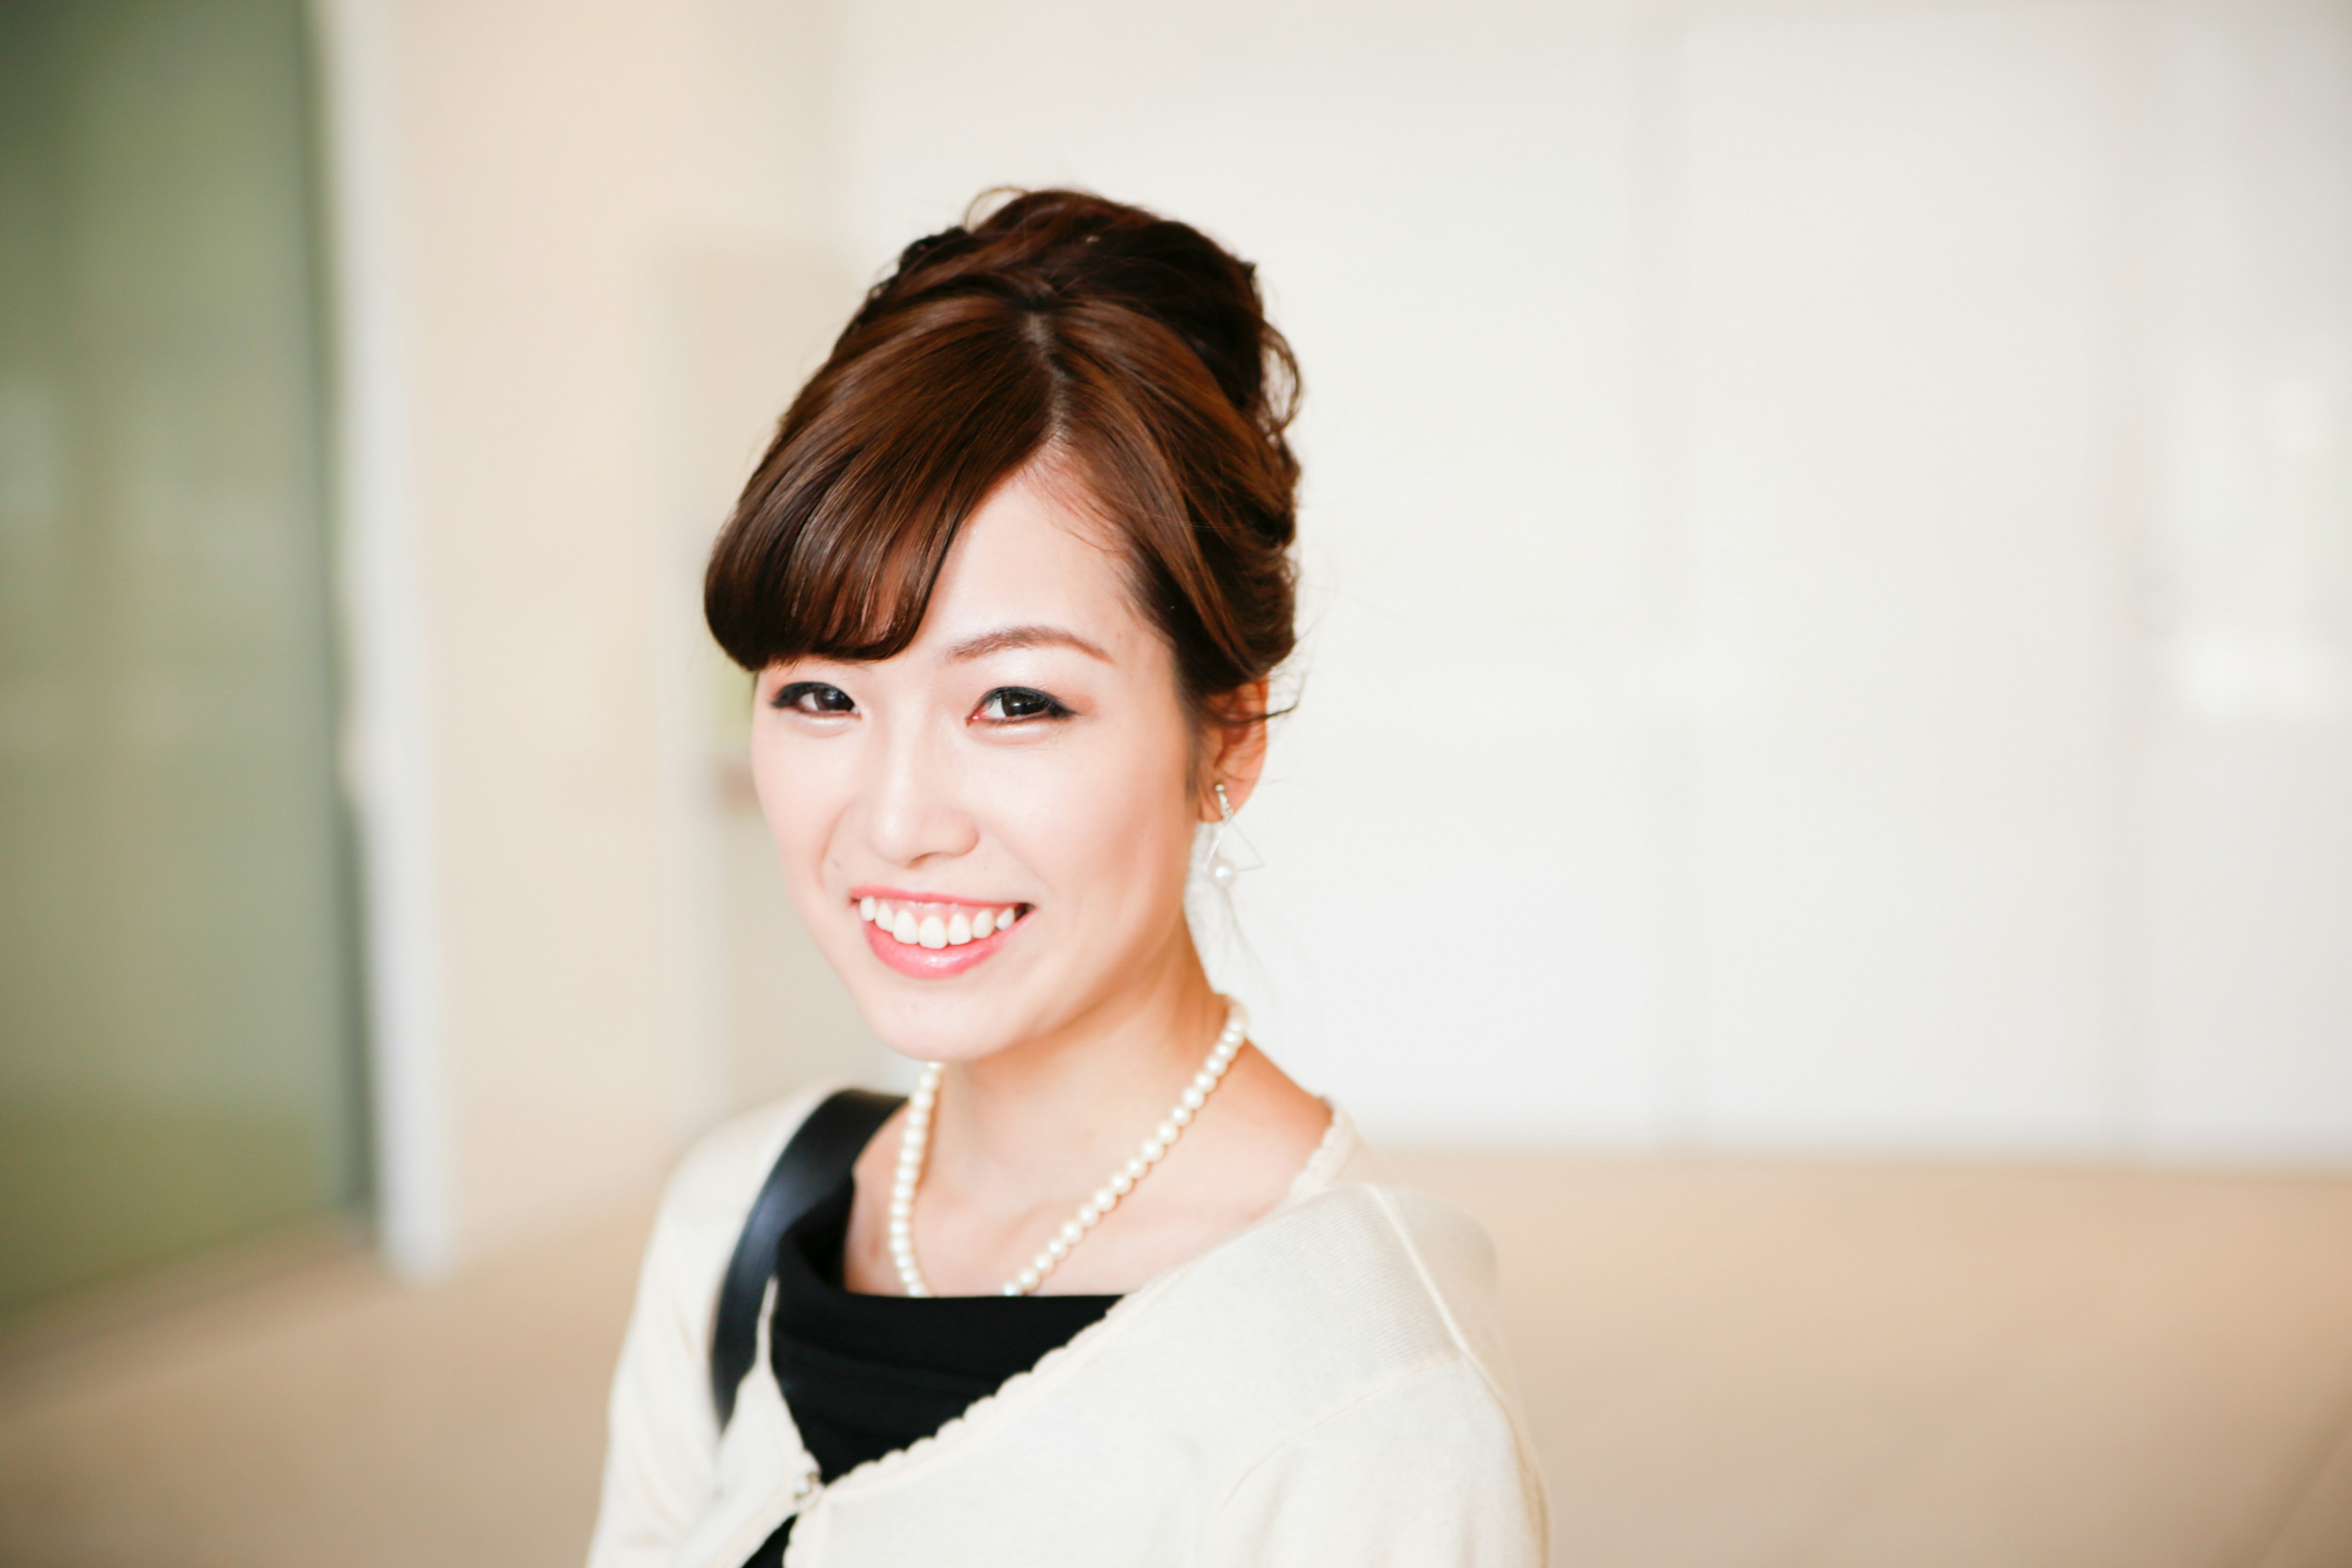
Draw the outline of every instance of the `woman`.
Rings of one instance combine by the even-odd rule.
[[[755,677],[753,772],[797,911],[885,1044],[928,1067],[907,1104],[809,1094],[719,1130],[688,1156],[664,1199],[614,1392],[612,1443],[592,1564],[1497,1563],[1540,1561],[1543,1507],[1495,1338],[1489,1247],[1471,1221],[1377,1180],[1348,1120],[1283,1075],[1207,980],[1184,911],[1202,825],[1212,880],[1235,873],[1222,831],[1251,795],[1265,758],[1268,679],[1293,647],[1294,366],[1244,265],[1190,227],[1085,194],[1032,193],[906,250],[793,404],[713,552],[706,609],[718,641]]]

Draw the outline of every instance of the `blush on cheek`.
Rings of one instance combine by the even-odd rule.
[[[1130,770],[1086,770],[1059,789],[1029,792],[1008,805],[1005,835],[1050,894],[1042,903],[1065,941],[1080,942],[1104,964],[1118,964],[1181,916],[1182,887],[1192,843],[1190,813],[1181,790],[1170,788],[1159,759],[1146,752]]]
[[[840,771],[824,755],[804,745],[795,746],[789,736],[762,734],[755,721],[751,757],[751,786],[775,849],[784,882],[803,923],[816,931],[820,907],[832,903],[824,869],[833,836],[845,813],[847,781],[831,776]]]

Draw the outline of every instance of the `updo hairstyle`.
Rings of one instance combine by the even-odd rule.
[[[1119,552],[1135,602],[1172,648],[1182,698],[1200,730],[1262,721],[1263,709],[1236,707],[1234,694],[1274,672],[1294,647],[1296,459],[1286,438],[1299,389],[1292,351],[1265,315],[1253,268],[1189,226],[1081,192],[1049,190],[1017,195],[905,248],[892,274],[871,289],[820,369],[795,398],[714,547],[704,583],[707,624],[729,656],[750,671],[806,655],[860,661],[889,658],[914,640],[958,530],[999,483],[1041,458],[1064,468]]]

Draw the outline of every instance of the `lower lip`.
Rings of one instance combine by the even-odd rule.
[[[865,935],[877,958],[900,974],[921,979],[942,979],[964,973],[996,953],[1008,940],[1026,925],[1026,916],[1013,927],[963,944],[934,949],[902,942],[884,932],[876,922],[866,922]]]

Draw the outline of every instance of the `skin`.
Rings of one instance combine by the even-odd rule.
[[[890,659],[858,664],[811,658],[773,666],[759,677],[752,730],[753,774],[797,912],[879,1037],[901,1055],[947,1064],[912,1227],[917,1256],[935,1294],[991,1294],[1021,1268],[1168,1113],[1225,1022],[1184,920],[1183,900],[1197,825],[1218,816],[1211,785],[1223,782],[1236,810],[1250,797],[1265,757],[1263,722],[1197,731],[1181,700],[1171,649],[1138,610],[1082,489],[1048,460],[1003,483],[959,533],[915,643]],[[1329,1125],[1329,1110],[1248,1046],[1172,1151],[1046,1279],[1045,1293],[1124,1293],[1248,1225],[1279,1202]],[[914,977],[894,970],[871,948],[854,890],[878,887],[1030,910],[992,957],[951,977]],[[903,1110],[860,1156],[844,1266],[852,1290],[900,1293],[887,1246],[887,1215]],[[1255,712],[1264,688],[1234,694]]]

